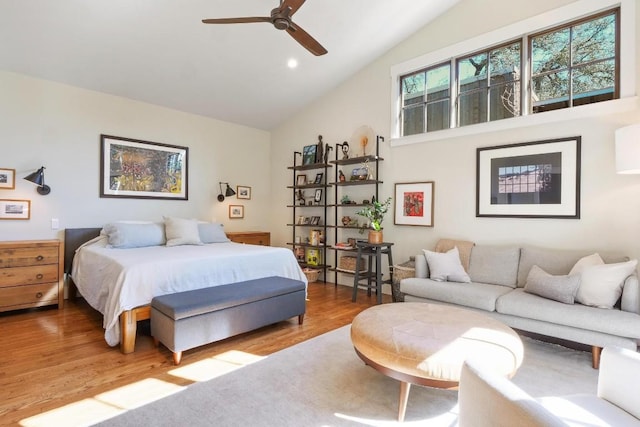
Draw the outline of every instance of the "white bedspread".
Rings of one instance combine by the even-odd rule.
[[[153,297],[165,294],[232,283],[270,276],[279,276],[300,280],[307,284],[307,279],[291,251],[285,248],[230,243],[217,243],[198,246],[188,245],[171,247],[156,246],[128,249],[106,248],[106,238],[98,238],[79,248],[75,255],[71,276],[81,294],[91,306],[102,313],[106,341],[111,347],[119,344],[120,336],[119,316],[123,311],[150,304]]]

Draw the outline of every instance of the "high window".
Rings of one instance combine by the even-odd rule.
[[[619,8],[541,32],[528,34],[516,39],[404,75],[400,75],[400,137],[550,111],[619,98]]]

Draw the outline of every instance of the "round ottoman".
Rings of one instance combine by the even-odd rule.
[[[442,388],[457,388],[463,362],[470,357],[481,359],[485,367],[505,376],[512,376],[522,363],[523,346],[519,337],[512,329],[496,320],[477,312],[444,305],[408,302],[378,305],[365,310],[354,318],[351,328],[351,337],[356,353],[368,365],[388,376],[401,381],[398,419],[403,420],[411,384]]]

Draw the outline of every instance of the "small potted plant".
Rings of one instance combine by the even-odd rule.
[[[355,213],[366,218],[369,220],[369,226],[368,243],[383,243],[382,226],[382,222],[391,205],[392,198],[390,196],[384,203],[377,200],[373,201],[370,205],[364,207]]]

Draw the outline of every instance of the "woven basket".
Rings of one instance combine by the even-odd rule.
[[[309,283],[317,281],[319,277],[320,271],[320,270],[313,269],[309,268],[305,268],[302,270],[305,275],[306,276]]]
[[[392,297],[394,302],[404,301],[404,295],[400,291],[400,280],[407,278],[415,277],[415,262],[411,260],[404,263],[394,265],[393,268],[392,293]]]
[[[351,256],[343,255],[339,260],[339,266],[338,264],[339,269],[352,271],[356,271],[356,262],[357,256]],[[363,271],[365,269],[364,264],[364,259],[360,258],[359,271]]]

